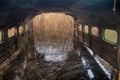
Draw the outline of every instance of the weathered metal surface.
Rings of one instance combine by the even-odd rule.
[[[117,12],[114,16],[113,11],[113,0],[96,0],[98,1],[92,0],[65,0],[67,1],[61,0],[29,0],[30,1],[16,0],[11,1],[5,0],[1,0],[0,3],[0,24],[3,25],[15,25],[20,23],[24,21],[28,14],[34,16],[42,12],[66,12],[64,13],[69,14],[76,18],[76,17],[78,18],[80,23],[85,24],[95,25],[99,24],[108,25],[115,25],[119,24],[120,20],[120,15],[119,11],[120,5],[119,7],[120,2],[119,0],[117,1],[116,10]],[[9,18],[10,17],[12,18]]]

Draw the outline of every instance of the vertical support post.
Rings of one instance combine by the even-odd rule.
[[[79,37],[77,36],[78,34],[78,25],[77,20],[74,25],[74,42],[73,47],[75,51],[79,46],[78,41],[79,43]]]
[[[18,42],[19,30],[18,31],[19,25],[18,26],[17,24],[16,29],[15,35],[16,33],[15,37],[16,35],[15,40],[15,50],[19,49],[18,48]]]
[[[120,80],[120,71],[119,69],[118,80]]]
[[[3,28],[4,34],[4,40],[6,47],[7,51],[10,51],[8,50],[9,46],[8,43],[9,45],[8,40],[8,28],[6,28],[6,25],[4,29]]]
[[[91,31],[92,26],[90,24],[89,29],[89,47],[91,50],[92,46],[92,42]]]
[[[83,36],[82,34],[83,40],[83,44],[85,42],[84,35],[84,27],[85,25],[83,23],[82,28],[82,32]]]
[[[120,47],[119,45],[118,57],[118,69],[119,67],[118,74],[118,80],[120,80]]]
[[[8,40],[8,32],[7,34],[8,29],[6,28],[4,28],[4,41],[7,42]]]

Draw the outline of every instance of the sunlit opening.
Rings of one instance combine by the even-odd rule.
[[[22,34],[24,29],[23,30],[23,26],[19,26],[19,34]]]
[[[62,61],[67,59],[67,54],[68,52],[73,50],[73,41],[74,21],[73,17],[70,16],[63,13],[43,13],[43,14],[35,16],[34,20],[33,18],[34,32],[35,43],[35,47],[37,51],[37,52],[42,54],[45,55],[45,60],[48,61]]]
[[[8,37],[10,38],[14,36],[15,34],[15,28],[13,27],[14,28],[8,29]]]
[[[0,30],[0,41],[2,41],[2,32]]]
[[[88,25],[85,25],[84,27],[84,31],[87,35],[89,32],[89,30]]]
[[[92,35],[97,36],[99,36],[99,31],[98,27],[92,27]]]

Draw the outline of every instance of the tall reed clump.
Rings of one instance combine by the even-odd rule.
[[[34,38],[39,41],[42,42],[53,43],[57,44],[58,49],[60,47],[61,47],[65,50],[69,51],[73,49],[73,42],[74,26],[74,21],[73,17],[70,16],[63,13],[43,13],[39,15],[38,14],[35,18],[34,16],[33,22],[34,28]]]

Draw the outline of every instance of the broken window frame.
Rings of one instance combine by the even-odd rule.
[[[29,25],[27,24],[25,24],[25,32],[28,32],[29,30]]]
[[[117,44],[118,40],[118,32],[116,30],[110,29],[104,29],[103,31],[103,35],[102,36],[103,40],[111,44]],[[114,31],[116,35],[116,39],[117,40],[113,41],[109,38],[108,38],[105,36],[106,32],[105,34],[106,30],[113,31]],[[110,33],[110,31],[108,35],[112,35]],[[114,34],[114,36],[115,36],[115,35]],[[114,38],[113,37],[113,39],[114,39]]]
[[[12,38],[12,37],[16,36],[16,31],[15,27],[11,27],[10,30],[9,28],[7,32],[8,38]],[[11,32],[12,31],[12,34],[10,34]],[[13,31],[11,30],[13,29]],[[9,31],[10,31],[10,32],[9,33]]]
[[[83,25],[79,24],[78,29],[78,31],[82,32],[82,26]]]
[[[84,27],[84,32],[85,34],[89,34],[89,27],[90,26],[86,25]]]
[[[91,30],[91,35],[98,37],[99,37],[99,28],[98,27],[92,27]],[[97,30],[98,31],[93,30],[96,28]]]
[[[3,31],[0,30],[0,34],[1,32],[0,37],[1,35],[0,43],[3,43],[4,40]]]
[[[19,26],[18,31],[19,31],[19,34],[23,34],[24,33],[24,27],[21,25],[21,26]],[[22,28],[20,29],[20,28]],[[22,29],[22,30],[21,30]]]

